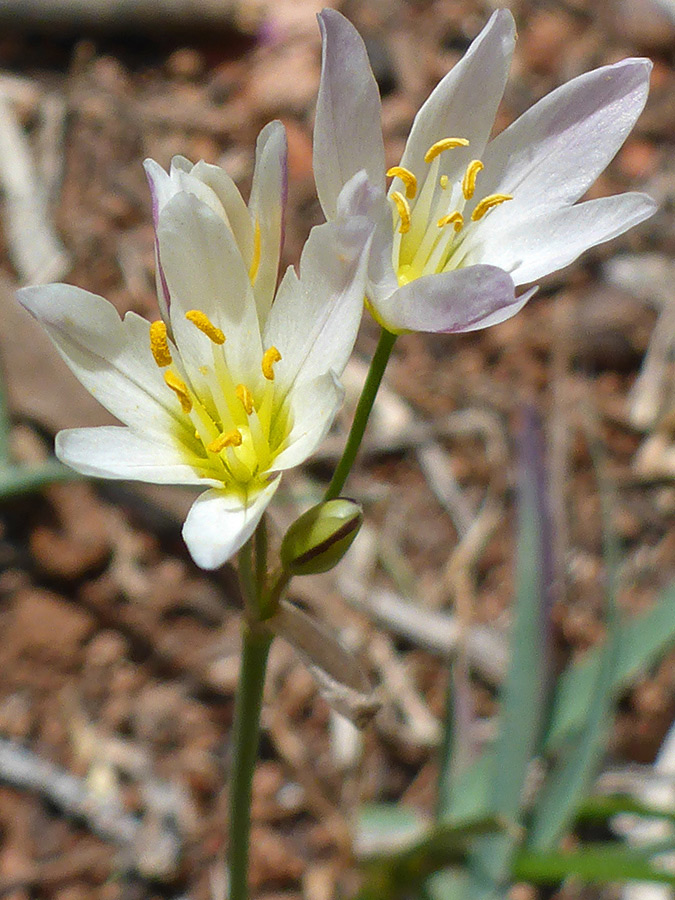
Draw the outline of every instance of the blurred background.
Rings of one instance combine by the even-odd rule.
[[[254,782],[252,881],[255,897],[327,900],[355,887],[349,823],[362,800],[395,800],[430,811],[445,707],[448,661],[460,643],[469,657],[476,743],[490,739],[496,687],[504,673],[514,570],[514,438],[524,408],[535,408],[543,424],[554,536],[555,587],[552,666],[581,654],[603,636],[602,519],[588,443],[598,440],[613,489],[612,520],[621,551],[618,605],[627,616],[647,610],[675,571],[675,4],[670,0],[513,0],[519,35],[512,74],[496,126],[500,130],[549,90],[584,71],[629,56],[649,55],[654,62],[651,96],[637,127],[589,196],[644,189],[661,205],[656,217],[548,279],[519,316],[488,331],[465,336],[408,335],[399,340],[349,494],[364,503],[367,523],[348,558],[334,573],[295,580],[290,596],[325,622],[358,654],[378,687],[382,709],[362,734],[330,710],[303,664],[281,640],[274,645],[267,685],[260,764]],[[0,897],[70,900],[166,897],[223,898],[228,741],[238,666],[239,616],[232,572],[204,574],[191,563],[179,531],[193,496],[181,489],[45,478],[28,491],[4,485],[0,508]],[[80,387],[13,296],[18,285],[65,279],[152,319],[157,318],[150,202],[141,162],[148,155],[167,167],[174,153],[222,165],[248,195],[257,131],[272,118],[282,119],[288,134],[291,173],[283,265],[295,263],[310,227],[321,220],[311,169],[313,112],[321,63],[316,14],[327,0],[51,0],[0,0],[0,358],[9,412],[1,462],[35,471],[50,457],[54,432],[63,427],[108,423],[107,413]],[[398,163],[412,118],[429,91],[460,57],[497,4],[475,0],[335,0],[365,38],[383,100],[383,124],[389,165]],[[620,701],[607,765],[651,764],[670,726],[675,708],[675,654],[653,666]],[[342,418],[317,458],[286,481],[273,520],[276,535],[318,496],[342,447],[349,418]],[[346,380],[349,404],[355,403],[379,329],[366,319]]]

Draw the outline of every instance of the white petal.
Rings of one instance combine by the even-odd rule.
[[[296,385],[288,399],[293,423],[291,431],[286,442],[287,446],[275,459],[271,467],[275,471],[291,468],[305,461],[317,448],[325,438],[344,398],[344,389],[332,371],[311,381]]]
[[[171,200],[160,215],[158,232],[163,265],[171,295],[171,317],[173,332],[184,363],[196,386],[205,376],[198,371],[203,367],[212,368],[213,345],[210,339],[184,318],[187,312],[194,309],[202,311],[214,325],[224,332],[226,339],[223,349],[234,380],[249,384],[253,374],[259,372],[262,351],[255,303],[247,271],[232,233],[211,209],[190,194],[180,193]]]
[[[230,176],[220,167],[200,161],[191,170],[191,175],[209,187],[217,197],[231,229],[246,265],[250,265],[253,249],[253,232],[248,209],[236,185]]]
[[[470,147],[455,149],[442,154],[440,171],[450,175],[452,180],[461,172],[470,160],[481,156],[493,125],[496,112],[503,95],[515,42],[515,24],[511,13],[504,8],[495,12],[462,58],[437,86],[416,115],[401,163],[419,177],[425,173],[424,155],[431,145],[446,137],[468,138]]]
[[[279,391],[286,392],[296,380],[308,381],[331,370],[341,374],[352,350],[362,314],[371,225],[365,220],[354,218],[346,226],[330,223],[313,228],[303,250],[299,278],[290,267],[281,283],[265,329],[265,344],[274,344],[279,350],[283,359],[274,367]]]
[[[485,168],[479,177],[480,193],[476,192],[476,200],[489,193],[510,193],[514,199],[490,213],[495,222],[508,219],[512,221],[521,214],[526,217],[538,206],[554,207],[575,203],[605,168],[623,143],[643,108],[647,95],[651,63],[645,59],[629,59],[582,75],[563,85],[539,101],[489,144],[483,157]]]
[[[351,178],[339,194],[337,208],[337,221],[346,223],[355,217],[366,217],[373,225],[373,232],[368,264],[366,293],[370,300],[377,297],[387,297],[398,288],[398,281],[392,263],[393,237],[391,207],[383,190],[375,188],[367,177],[367,173],[363,170]]]
[[[318,16],[323,40],[321,80],[317,102],[314,135],[314,171],[318,196],[327,219],[335,217],[338,196],[342,188],[354,174],[363,169],[375,188],[384,189],[385,158],[381,127],[381,116],[379,91],[369,64],[366,48],[358,32],[344,16],[332,9],[324,9]]]
[[[277,283],[280,256],[283,237],[283,222],[287,193],[287,141],[284,127],[281,122],[275,121],[268,124],[260,133],[256,147],[256,159],[249,206],[253,224],[257,223],[260,230],[260,256],[254,283],[254,292],[260,322],[262,327],[269,313]]]
[[[482,230],[477,229],[466,262],[478,261],[501,267],[510,273],[516,285],[532,282],[571,263],[587,249],[617,236],[652,215],[656,209],[656,203],[646,195],[637,193],[625,193],[620,195],[593,200],[553,211],[544,211],[526,221],[520,221],[513,224],[505,223],[499,228],[487,227],[493,224],[487,220]]]
[[[202,477],[197,468],[186,463],[186,453],[179,450],[177,444],[161,443],[155,438],[149,438],[127,428],[116,426],[104,426],[93,428],[69,429],[58,433],[56,439],[56,454],[60,460],[80,473],[88,476],[141,481],[158,484],[197,484],[205,486],[218,484],[217,480]]]
[[[520,308],[519,301],[515,296],[514,283],[508,274],[500,268],[486,265],[477,265],[448,272],[423,276],[398,289],[390,298],[378,304],[377,311],[386,326],[393,331],[422,331],[440,333],[454,333],[476,330],[510,317]]]
[[[128,313],[122,322],[114,307],[101,297],[69,285],[53,284],[21,289],[18,294],[19,301],[43,326],[73,373],[103,406],[124,423],[145,432],[161,436],[186,427],[178,403],[164,382],[162,372],[155,364],[150,351],[149,323],[134,313]]]
[[[281,480],[280,476],[252,495],[236,494],[229,491],[213,489],[207,491],[196,499],[189,512],[183,527],[183,538],[196,564],[205,569],[215,569],[222,565],[241,548],[252,535]]]

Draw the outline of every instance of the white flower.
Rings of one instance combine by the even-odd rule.
[[[323,61],[315,128],[314,167],[319,197],[327,219],[352,210],[368,213],[376,226],[369,266],[367,294],[373,315],[391,331],[417,330],[439,332],[470,331],[503,321],[517,312],[537,288],[516,297],[515,289],[567,265],[588,248],[619,235],[655,212],[655,203],[646,195],[633,193],[576,203],[614,156],[632,128],[646,101],[651,63],[645,59],[627,59],[580,76],[547,95],[492,141],[488,140],[504,89],[515,41],[515,27],[510,11],[497,10],[459,63],[440,81],[415,118],[400,165],[385,172],[379,94],[361,38],[346,18],[329,8],[319,15],[323,39]],[[343,184],[362,181],[348,209],[339,197]],[[394,177],[385,195],[385,175]]]
[[[369,223],[329,224],[313,228],[302,254],[299,275],[289,266],[272,303],[278,261],[285,190],[285,140],[282,125],[274,123],[261,142],[275,147],[274,154],[258,153],[250,215],[230,178],[220,170],[202,163],[189,170],[185,160],[174,161],[170,177],[148,162],[153,193],[164,315],[152,324],[130,311],[121,321],[113,306],[103,299],[73,286],[56,284],[20,290],[19,300],[44,326],[67,364],[87,389],[126,426],[73,429],[58,433],[55,450],[61,460],[85,475],[207,487],[188,513],[182,534],[196,563],[210,569],[223,564],[251,535],[280,482],[280,472],[304,461],[323,439],[343,398],[339,377],[351,351],[361,317]]]

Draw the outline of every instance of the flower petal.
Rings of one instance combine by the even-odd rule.
[[[164,382],[161,370],[155,365],[150,351],[149,322],[133,313],[128,313],[122,322],[112,304],[100,297],[78,288],[63,284],[51,284],[37,287],[27,287],[18,292],[18,300],[44,327],[66,363],[80,381],[100,403],[122,422],[139,430],[163,438],[167,431],[178,433],[186,427],[178,405]]]
[[[296,386],[288,398],[293,425],[286,442],[286,447],[274,460],[272,470],[278,471],[294,467],[305,461],[324,440],[343,401],[344,389],[333,372],[329,372],[309,382],[304,382]]]
[[[208,186],[218,199],[246,265],[250,265],[253,251],[253,231],[248,210],[239,190],[230,176],[220,167],[200,161],[191,170],[190,175],[202,182]],[[217,207],[215,211],[220,212]]]
[[[366,217],[373,225],[373,233],[368,265],[366,293],[369,299],[388,296],[398,288],[398,281],[392,263],[393,238],[391,209],[384,190],[374,187],[368,179],[366,171],[362,170],[350,179],[339,194],[337,208],[337,222],[348,222],[355,217]]]
[[[468,138],[470,147],[456,149],[442,154],[440,172],[448,174],[452,180],[460,174],[471,159],[481,156],[493,125],[496,112],[503,95],[515,42],[515,25],[512,14],[507,9],[499,9],[493,14],[484,28],[472,43],[464,56],[441,81],[417,113],[408,140],[401,164],[419,176],[425,172],[424,154],[435,142],[448,137]]]
[[[479,259],[508,271],[516,285],[530,283],[573,262],[585,250],[618,236],[653,214],[658,206],[648,195],[637,193],[625,193],[619,195],[593,200],[552,211],[545,210],[527,220],[515,223],[503,222],[499,228],[487,227],[493,224],[487,220],[483,229],[476,229],[476,234],[466,258],[466,262]]]
[[[283,236],[283,220],[287,196],[287,141],[284,126],[280,121],[274,121],[265,126],[258,137],[256,148],[256,160],[249,204],[253,228],[259,228],[259,246],[256,252],[259,261],[253,260],[252,277],[259,320],[262,326],[266,320],[272,304],[276,287]]]
[[[485,168],[480,177],[481,194],[502,193],[513,195],[513,200],[490,213],[496,222],[522,215],[527,217],[537,206],[556,207],[576,202],[610,162],[630,132],[646,101],[651,63],[645,59],[628,59],[581,75],[550,93],[527,111],[489,144],[483,158]]]
[[[334,9],[324,9],[318,16],[323,41],[321,78],[317,102],[314,135],[314,172],[318,195],[327,220],[335,217],[339,192],[353,175],[363,169],[374,186],[384,190],[385,158],[381,127],[381,115],[379,91],[371,69],[363,40],[350,22]]]
[[[262,351],[255,303],[248,274],[232,233],[211,209],[191,194],[179,193],[169,202],[161,213],[158,231],[162,260],[172,298],[171,317],[173,332],[184,363],[195,386],[200,385],[205,377],[199,370],[213,367],[213,345],[210,339],[184,317],[192,308],[202,311],[214,325],[224,332],[226,339],[223,348],[233,379],[249,384],[252,373],[258,372]]]
[[[265,343],[279,347],[282,357],[275,367],[278,390],[288,391],[296,381],[308,381],[331,370],[341,374],[351,353],[362,314],[366,269],[372,227],[368,221],[357,217],[345,224],[329,223],[313,228],[302,252],[299,278],[290,266],[280,286],[265,329]]]
[[[150,190],[152,214],[155,233],[155,277],[158,302],[162,318],[167,326],[170,327],[170,317],[169,313],[170,301],[168,289],[159,254],[159,246],[156,232],[159,216],[159,212],[174,193],[170,177],[161,166],[149,157],[143,163]]]
[[[180,451],[177,444],[162,443],[155,438],[146,437],[128,428],[117,426],[101,426],[103,427],[70,429],[59,432],[56,438],[56,454],[61,461],[82,474],[89,476],[142,481],[157,484],[182,484],[217,485],[218,481],[203,477],[196,468],[186,462],[186,453]]]
[[[514,284],[508,273],[494,266],[476,265],[467,268],[421,277],[400,288],[386,300],[379,303],[378,311],[386,327],[393,331],[421,331],[441,333],[454,333],[476,330],[506,319],[520,309],[519,300],[515,297]]]
[[[281,475],[253,494],[236,494],[226,490],[211,489],[200,495],[192,505],[183,527],[183,537],[195,563],[205,569],[215,569],[222,565],[241,548],[252,535],[280,483]]]

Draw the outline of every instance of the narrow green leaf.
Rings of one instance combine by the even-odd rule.
[[[600,446],[590,437],[588,442],[598,483],[603,523],[603,550],[606,584],[606,616],[607,638],[601,656],[583,728],[575,743],[568,746],[568,752],[563,754],[550,773],[539,795],[529,831],[527,845],[531,850],[552,851],[573,820],[577,809],[587,794],[592,780],[603,753],[611,720],[614,676],[621,646],[622,633],[619,625],[616,595],[619,553],[617,540],[611,526],[611,511],[612,493],[604,478]]]
[[[418,812],[410,808],[397,803],[370,803],[360,808],[357,818],[354,842],[354,851],[357,857],[362,858],[384,855],[408,847],[423,836],[428,831],[429,823]]]
[[[661,656],[675,641],[675,582],[665,590],[653,609],[620,626],[619,650],[612,678],[612,690],[615,696]],[[587,652],[581,660],[569,666],[559,679],[554,710],[544,749],[550,753],[559,749],[565,740],[582,729],[600,669],[604,644]]]
[[[77,480],[82,477],[53,458],[39,465],[23,466],[14,465],[8,466],[0,466],[0,501],[16,496],[40,490],[52,483],[56,482]]]
[[[511,634],[509,668],[501,696],[498,735],[494,748],[495,759],[491,801],[495,813],[509,821],[520,823],[522,794],[527,771],[542,733],[548,676],[551,569],[550,563],[551,551],[549,520],[547,510],[543,458],[543,443],[538,420],[532,410],[526,410],[520,437],[520,486],[518,500],[518,537],[514,617]],[[478,841],[471,861],[479,882],[498,887],[508,880],[510,858],[515,848],[515,838],[509,834]]]
[[[636,880],[675,885],[675,874],[660,868],[644,852],[613,843],[608,843],[580,849],[572,852],[533,852],[525,850],[519,852],[514,861],[514,879],[541,884],[555,884],[573,875],[587,883],[601,884]]]
[[[670,822],[675,824],[675,811],[656,807],[650,804],[627,795],[611,795],[607,796],[592,796],[583,803],[576,813],[576,822],[581,823],[599,823],[603,824],[615,816],[626,814],[648,819],[657,819]]]

